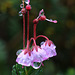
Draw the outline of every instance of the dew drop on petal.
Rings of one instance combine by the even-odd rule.
[[[20,12],[19,16],[23,16]]]
[[[37,62],[33,62],[32,66],[35,70],[36,69],[40,68],[41,64],[42,63]]]
[[[19,12],[19,16],[22,16],[22,14],[20,10]]]
[[[20,4],[20,8],[23,8],[23,4]]]
[[[45,43],[45,42],[44,41],[39,44],[42,45]]]
[[[18,50],[16,53],[17,57],[23,50]]]
[[[30,0],[24,0],[24,1],[26,4],[29,4],[30,3]],[[23,1],[23,0],[22,0]]]

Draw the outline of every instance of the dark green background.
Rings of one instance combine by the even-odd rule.
[[[33,25],[32,21],[38,16],[40,10],[43,8],[45,12],[46,17],[50,19],[58,20],[58,23],[56,24],[50,23],[46,21],[40,21],[37,26],[37,35],[41,34],[45,35],[51,40],[55,43],[56,47],[57,55],[56,57],[51,58],[48,60],[44,62],[44,66],[43,68],[44,70],[43,75],[75,75],[75,0],[31,0],[32,11],[31,9],[30,14],[30,37],[34,36],[33,35]],[[16,54],[17,50],[21,49],[22,47],[22,17],[19,17],[18,13],[21,9],[20,8],[21,0],[0,0],[0,75],[11,75],[12,66],[17,62],[15,62],[16,58]],[[38,39],[37,42],[37,44],[41,44],[39,43],[46,39]]]

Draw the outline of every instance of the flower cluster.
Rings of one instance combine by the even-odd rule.
[[[29,12],[31,8],[30,4],[29,6],[30,0],[27,0],[23,1],[25,0],[21,1],[23,2],[20,6],[22,8],[20,12],[22,14],[20,16],[24,15],[23,16],[23,28],[24,26],[23,30],[24,28],[23,33],[23,49],[19,50],[17,53],[17,57],[16,61],[17,63],[22,65],[25,66],[31,66],[35,69],[41,68],[40,67],[42,64],[43,66],[43,61],[44,61],[50,58],[51,57],[58,55],[57,54],[55,49],[56,47],[53,42],[46,37],[47,36],[42,35],[36,36],[36,27],[39,21],[43,21],[46,20],[50,22],[57,23],[57,21],[55,20],[50,19],[50,20],[46,18],[46,16],[44,14],[44,10],[43,9],[39,12],[39,16],[35,19],[33,21],[34,27],[34,31],[33,29],[34,33],[33,32],[34,36],[35,37],[32,37],[29,41]],[[27,44],[25,49],[25,14],[27,10],[27,16],[28,14],[27,18],[28,16],[27,23]],[[42,37],[46,39],[46,41],[45,42],[41,42],[40,46],[39,47],[36,43],[36,39],[40,37]],[[33,41],[32,48],[30,48],[30,46],[32,39]],[[24,2],[27,4],[26,6],[26,10],[24,7]]]

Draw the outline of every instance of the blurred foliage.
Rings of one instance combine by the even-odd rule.
[[[40,10],[43,8],[45,12],[46,17],[51,19],[55,19],[59,21],[58,22],[57,24],[50,23],[45,21],[43,22],[40,21],[37,26],[37,35],[42,34],[46,35],[50,39],[54,42],[57,48],[57,53],[58,55],[45,62],[44,61],[44,66],[43,68],[44,70],[42,74],[40,75],[71,75],[75,75],[75,0],[31,0],[32,11],[31,9],[30,14],[30,37],[33,36],[33,22],[32,24],[33,19],[37,17]],[[16,63],[15,61],[16,57],[16,54],[17,50],[22,48],[22,17],[20,17],[19,18],[18,13],[21,9],[20,8],[21,0],[4,0],[0,1],[0,75],[11,75],[12,65]],[[45,39],[42,38],[41,40],[40,37],[37,41],[37,44],[41,44],[39,43]]]
[[[31,67],[28,68],[24,66],[24,67],[21,65],[17,64],[13,66],[12,71],[12,75],[28,75],[26,74],[31,75],[40,75],[40,73],[44,70],[41,68],[37,70],[35,70]],[[27,69],[27,70],[26,71],[26,69]]]

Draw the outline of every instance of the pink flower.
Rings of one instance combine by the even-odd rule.
[[[44,50],[38,46],[37,47],[37,51],[35,46],[34,48],[33,46],[32,56],[33,54],[33,62],[41,62],[47,59],[47,56],[45,50]]]
[[[26,53],[25,55],[26,50],[25,52],[26,48],[25,50],[19,50],[17,53],[18,56],[16,60],[17,63],[22,65],[25,66],[31,66],[35,69],[41,68],[40,67],[42,63],[42,60],[43,62],[46,58],[46,52],[42,49],[39,48],[39,46],[35,47],[33,47],[33,50],[29,56],[29,53]],[[37,50],[36,51],[36,49],[37,49]],[[21,52],[21,53],[20,54],[20,52]]]
[[[47,59],[47,56],[45,51],[38,46],[34,46],[32,50],[33,60],[31,66],[35,69],[36,69],[40,68],[43,61]]]
[[[52,57],[57,55],[55,48],[57,47],[53,44],[53,42],[49,40],[49,41],[44,42],[41,46],[42,49],[46,51],[48,59],[50,57]]]
[[[31,64],[32,59],[33,61],[33,58],[32,53],[30,56],[29,53],[26,53],[25,55],[25,50],[23,50],[18,56],[16,60],[17,63],[22,65],[25,66],[30,66]]]

